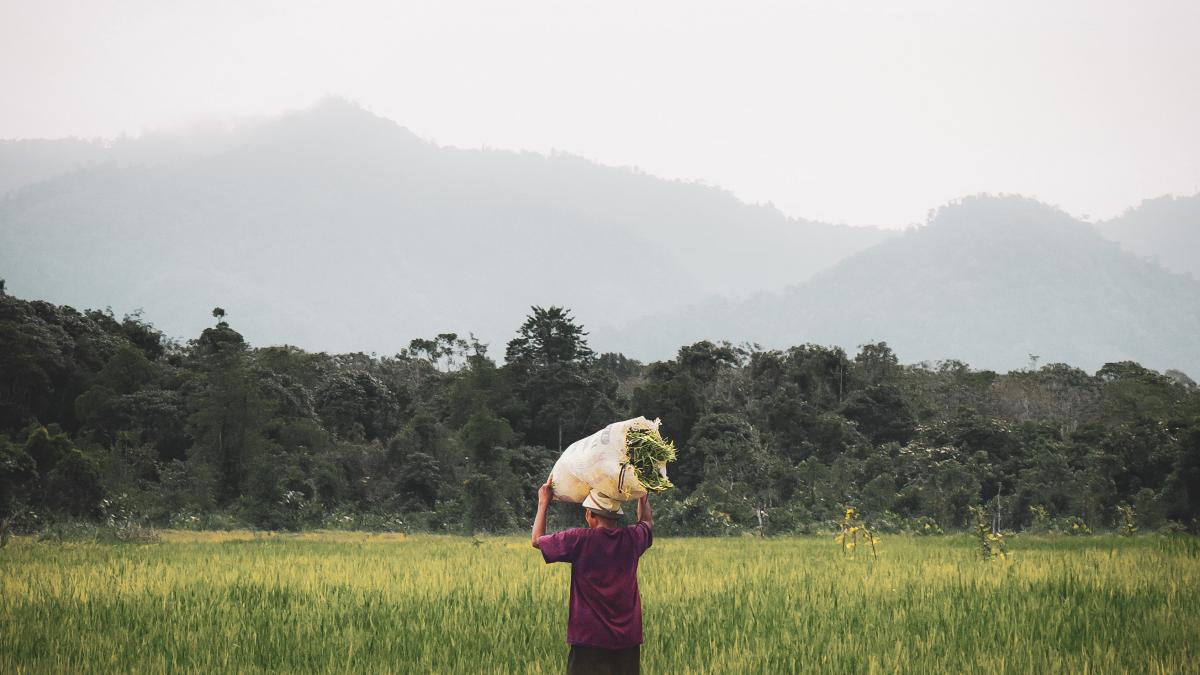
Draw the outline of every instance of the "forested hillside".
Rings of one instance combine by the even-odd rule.
[[[1093,371],[1112,361],[1132,360],[1160,370],[1179,369],[1195,377],[1200,371],[1196,336],[1200,334],[1200,280],[1136,256],[1102,237],[1094,227],[1050,206],[1018,196],[974,196],[940,208],[927,224],[850,257],[810,280],[779,293],[767,293],[742,301],[719,300],[688,308],[666,310],[654,324],[633,322],[627,330],[604,338],[632,354],[659,353],[698,339],[750,340],[775,349],[805,342],[836,345],[852,351],[862,344],[885,339],[908,361],[956,359],[999,371],[1026,366],[1034,356],[1042,363],[1065,362]],[[1181,256],[1186,243],[1179,239]]]
[[[1098,227],[1105,236],[1120,243],[1123,248],[1143,257],[1155,260],[1175,272],[1190,274],[1193,278],[1200,279],[1200,194],[1180,197],[1168,196],[1145,200],[1137,206],[1129,209],[1119,217],[1099,223]]]
[[[956,360],[912,367],[883,343],[866,344],[854,353],[810,343],[781,350],[751,350],[706,341],[682,346],[673,359],[645,365],[613,353],[593,354],[583,328],[563,308],[532,308],[502,351],[449,333],[416,340],[395,356],[313,353],[292,347],[253,348],[219,307],[210,326],[185,344],[168,341],[144,318],[18,299],[0,292],[0,515],[6,525],[25,530],[70,518],[179,527],[254,526],[264,528],[334,527],[434,531],[500,531],[526,527],[540,485],[564,444],[617,420],[639,415],[663,418],[665,435],[679,443],[679,459],[670,469],[678,488],[656,499],[656,526],[669,533],[801,532],[826,525],[852,504],[880,529],[926,532],[961,527],[971,505],[985,505],[1001,528],[1110,528],[1121,505],[1132,505],[1143,529],[1173,521],[1195,529],[1200,510],[1200,391],[1182,372],[1157,373],[1132,362],[1108,363],[1092,374],[1060,363],[1002,373],[974,369]],[[565,523],[578,519],[577,507],[565,507],[555,516]]]
[[[13,293],[79,306],[113,306],[119,314],[143,308],[169,336],[198,334],[208,309],[220,303],[241,318],[240,329],[257,344],[293,343],[315,350],[394,353],[415,337],[450,329],[495,343],[508,339],[512,319],[533,304],[567,304],[591,323],[618,323],[717,295],[735,297],[796,282],[888,236],[882,230],[831,225],[786,217],[773,207],[749,205],[714,187],[659,179],[631,169],[602,166],[574,156],[440,147],[385,119],[343,101],[329,99],[311,108],[229,132],[191,137],[153,136],[101,146],[74,141],[0,144],[0,185],[19,186],[0,202],[0,265]]]

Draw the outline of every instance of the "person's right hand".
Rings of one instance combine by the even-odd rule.
[[[649,492],[639,498],[637,504],[637,516],[638,522],[652,522],[652,513],[649,502]]]

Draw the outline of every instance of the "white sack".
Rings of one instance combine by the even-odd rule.
[[[661,422],[658,418],[652,422],[640,416],[630,420],[614,423],[595,433],[570,445],[562,454],[554,466],[552,473],[554,500],[580,503],[586,498],[590,490],[594,489],[619,501],[629,501],[638,499],[647,493],[632,467],[627,464],[626,434],[629,429],[638,428],[658,429]],[[665,477],[665,462],[661,462],[659,471]]]

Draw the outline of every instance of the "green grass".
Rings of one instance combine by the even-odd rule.
[[[409,537],[338,533],[282,535],[167,533],[162,543],[145,545],[51,544],[18,538],[0,553],[0,672],[163,671],[319,671],[562,672],[569,568],[545,565],[524,538]],[[958,536],[915,538],[884,536],[879,560],[842,558],[832,537],[770,539],[659,539],[642,560],[641,582],[646,628],[642,665],[646,672],[1198,672],[1200,664],[1200,542],[1160,537],[1014,538],[1007,561],[979,562],[972,540]]]

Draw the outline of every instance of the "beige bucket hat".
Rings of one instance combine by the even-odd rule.
[[[582,503],[582,507],[592,512],[596,515],[606,518],[615,519],[624,515],[620,502],[603,493],[593,489],[589,493]]]

